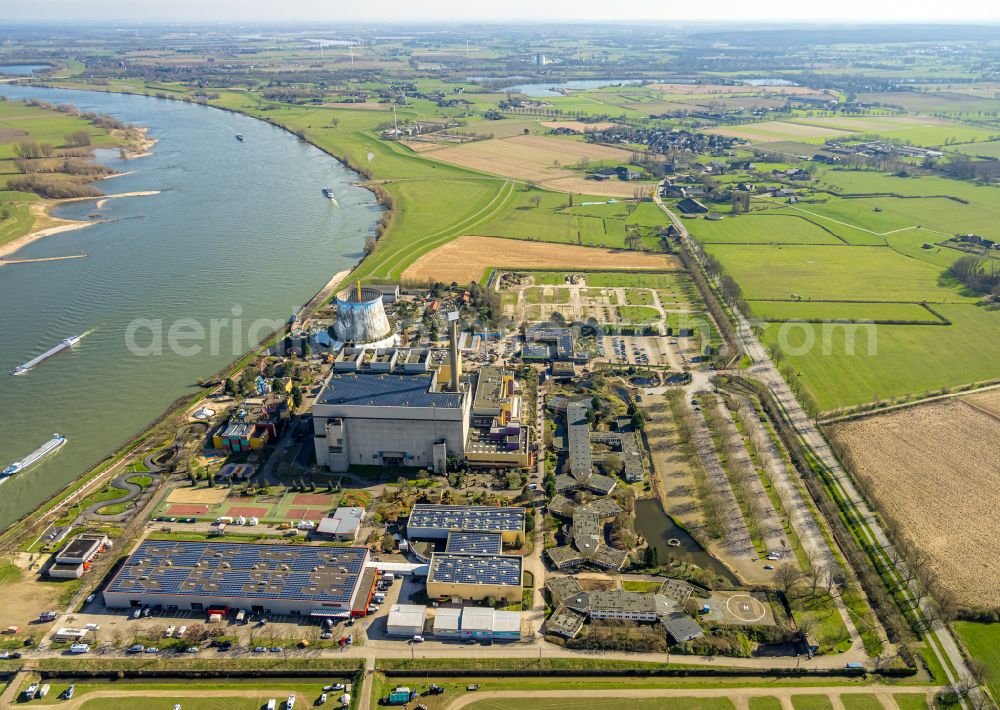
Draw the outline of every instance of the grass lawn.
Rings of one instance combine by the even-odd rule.
[[[929,705],[925,695],[913,693],[898,693],[893,695],[893,698],[900,710],[928,710]]]
[[[625,591],[640,592],[655,592],[659,590],[663,583],[648,581],[626,580],[622,582],[622,587]]]
[[[654,304],[654,298],[652,292],[648,290],[627,289],[625,294],[626,296],[626,304],[633,306],[649,306]]]
[[[766,696],[764,697],[759,697],[749,698],[748,703],[749,710],[781,710],[782,706],[780,700],[774,697]]]
[[[769,345],[777,345],[785,355],[785,362],[794,367],[808,394],[823,411],[856,404],[936,391],[1000,377],[1000,313],[973,305],[934,305],[935,310],[952,322],[951,326],[890,325],[847,327],[815,324],[768,324],[763,329],[763,341]],[[854,337],[853,349],[850,345],[851,333]]]
[[[831,700],[827,695],[812,694],[792,695],[792,704],[795,710],[832,710],[833,706]]]
[[[1000,623],[981,623],[962,621],[957,621],[952,625],[971,656],[985,665],[990,671],[990,678],[987,685],[994,698],[1000,697]]]
[[[837,608],[830,597],[820,594],[813,596],[806,589],[807,593],[801,596],[794,594],[789,595],[789,601],[794,617],[800,626],[804,622],[813,624],[813,633],[816,638],[822,653],[838,653],[846,651],[850,646],[851,642],[849,633]]]
[[[22,577],[22,570],[14,564],[10,562],[3,562],[0,566],[0,585],[14,583],[20,581]]]
[[[874,694],[844,694],[841,697],[845,710],[882,710],[882,705]]]
[[[660,316],[659,312],[654,308],[642,306],[617,306],[618,314],[623,323],[648,323],[658,320]]]

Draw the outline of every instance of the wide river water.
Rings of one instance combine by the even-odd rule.
[[[42,238],[17,252],[18,259],[85,254],[85,258],[0,267],[0,469],[34,450],[57,432],[67,435],[67,445],[42,463],[0,485],[0,529],[40,504],[159,416],[177,397],[194,392],[198,378],[213,374],[250,348],[247,330],[258,318],[284,322],[338,272],[355,265],[381,211],[370,191],[351,185],[359,176],[321,151],[280,129],[248,117],[198,105],[139,96],[0,85],[0,94],[13,98],[38,98],[107,114],[147,128],[156,142],[152,156],[121,162],[115,152],[101,151],[100,160],[125,174],[97,184],[107,194],[159,190],[159,195],[111,199],[98,208],[93,200],[60,207],[58,216],[82,219],[98,214],[103,221],[86,228]],[[57,355],[22,377],[10,377],[6,372],[71,335],[90,333],[70,352]],[[208,336],[216,319],[219,338],[176,341],[184,350],[169,347],[169,328],[182,319],[180,334],[203,329]],[[162,354],[137,354],[126,343],[129,326],[144,318],[134,337],[137,346],[151,352],[155,331],[162,334]],[[222,319],[240,320],[243,334],[233,345],[234,327]],[[335,189],[337,201],[326,200],[320,192],[326,185]],[[185,354],[191,345],[202,347],[198,355]]]

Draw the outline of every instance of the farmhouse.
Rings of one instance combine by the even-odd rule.
[[[706,214],[709,210],[706,206],[697,200],[687,197],[677,203],[677,209],[683,213],[688,214]]]

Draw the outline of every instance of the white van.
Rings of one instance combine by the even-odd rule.
[[[90,652],[90,646],[85,643],[75,643],[69,647],[69,652],[73,654],[84,654]]]

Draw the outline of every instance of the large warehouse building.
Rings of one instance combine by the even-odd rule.
[[[112,608],[139,607],[145,605],[196,611],[242,609],[252,612],[339,618],[365,615],[374,589],[375,570],[367,566],[369,550],[365,547],[326,547],[293,545],[261,545],[226,542],[187,542],[146,540],[130,555],[103,591],[105,605]]]

